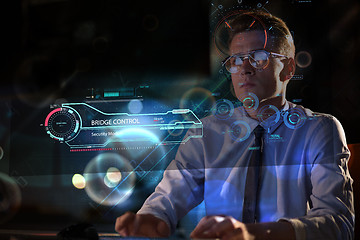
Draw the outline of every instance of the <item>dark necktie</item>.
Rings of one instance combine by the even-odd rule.
[[[255,142],[251,149],[252,151],[251,156],[248,167],[246,179],[245,191],[244,196],[243,213],[243,217],[242,221],[245,223],[254,223],[256,220],[256,215],[257,197],[259,189],[259,185],[260,171],[262,162],[261,158],[262,150],[263,145],[262,136],[264,132],[264,128],[259,125],[253,130],[255,137]]]

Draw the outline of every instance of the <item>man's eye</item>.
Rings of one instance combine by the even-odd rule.
[[[267,54],[264,52],[257,52],[252,55],[254,56],[252,56],[255,61],[266,61],[268,58]]]

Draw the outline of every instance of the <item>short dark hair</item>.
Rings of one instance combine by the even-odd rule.
[[[242,11],[237,14],[233,19],[229,21],[229,39],[228,44],[230,44],[236,34],[243,32],[250,31],[264,31],[267,37],[267,46],[272,50],[274,50],[289,57],[294,57],[295,53],[295,48],[292,36],[285,22],[281,19],[264,11],[257,10],[255,11]]]

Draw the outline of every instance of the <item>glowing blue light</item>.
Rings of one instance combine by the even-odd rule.
[[[159,139],[156,135],[149,131],[143,128],[129,128],[120,131],[116,133],[115,137],[117,138],[128,139],[129,141],[133,141],[141,139],[141,140],[150,141],[154,143],[159,143],[160,140]]]
[[[132,100],[131,100],[128,105],[128,108],[131,113],[140,113],[142,111],[143,107],[143,105],[141,101],[136,99]]]

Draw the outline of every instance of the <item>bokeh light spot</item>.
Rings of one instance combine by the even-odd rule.
[[[114,206],[123,202],[131,196],[135,185],[136,177],[133,167],[126,158],[116,153],[102,153],[91,160],[86,167],[84,171],[84,175],[86,182],[85,191],[91,199],[101,205],[110,206]]]
[[[136,99],[134,99],[130,101],[128,105],[128,108],[131,113],[140,113],[142,111],[143,107],[143,105],[141,101]]]
[[[84,189],[86,185],[86,182],[84,177],[80,174],[74,174],[72,178],[72,182],[75,188],[76,187],[78,189]]]
[[[110,167],[107,172],[106,176],[108,180],[112,182],[117,183],[121,180],[122,176],[121,172],[119,171],[120,170],[114,167]]]
[[[310,53],[306,51],[301,51],[297,53],[295,59],[297,66],[301,68],[305,68],[310,66],[312,62],[312,57]]]

